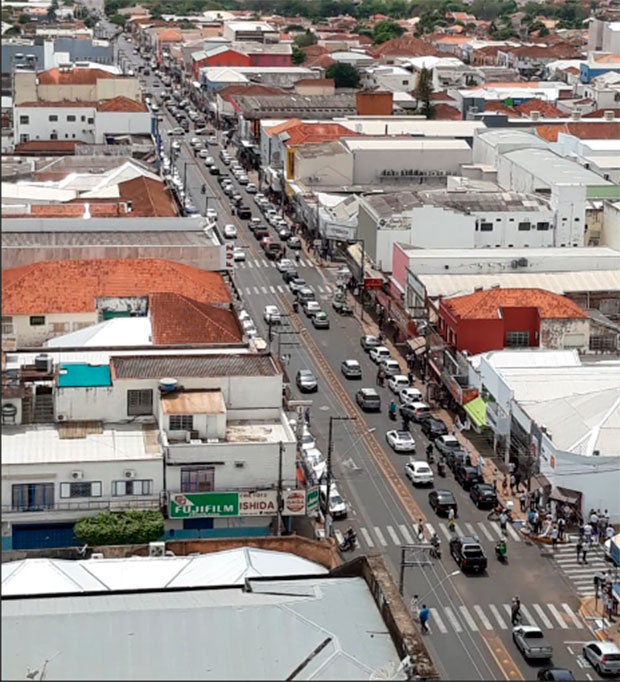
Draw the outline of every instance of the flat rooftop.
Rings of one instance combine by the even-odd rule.
[[[288,442],[290,437],[286,429],[281,422],[261,422],[245,420],[229,421],[226,426],[226,441],[240,443],[255,443],[259,442],[270,443]]]
[[[110,359],[112,375],[115,379],[139,378],[144,379],[159,379],[163,377],[218,377],[241,376],[274,376],[280,373],[272,358],[268,355],[232,354],[227,355],[218,353],[210,355],[181,355],[177,353],[157,356],[153,355],[127,356],[116,355]]]
[[[306,662],[299,679],[330,680],[368,680],[374,671],[401,658],[363,578],[353,577],[250,581],[251,590],[241,588],[195,589],[187,591],[4,599],[2,613],[2,679],[22,678],[28,661],[35,668],[50,658],[46,671],[47,680],[85,679],[218,680],[285,680]],[[406,679],[403,673],[394,679]]]
[[[453,249],[423,249],[399,242],[399,246],[412,258],[444,261],[456,258],[463,259],[471,258],[476,260],[495,261],[506,259],[511,260],[522,257],[553,259],[558,258],[564,260],[578,260],[586,257],[604,261],[610,261],[620,268],[620,252],[610,247],[589,247],[563,248],[559,247],[537,248]],[[570,270],[572,266],[568,266],[566,270]]]
[[[158,446],[153,447],[152,434],[156,434],[154,424],[105,424],[92,422],[68,422],[56,425],[33,425],[21,426],[3,425],[1,439],[3,465],[97,462],[136,460],[159,460],[162,456]]]
[[[226,410],[224,399],[220,390],[198,390],[196,391],[176,391],[170,394],[162,394],[160,399],[163,414],[174,415],[211,414],[224,414]]]
[[[448,150],[457,151],[461,150],[470,152],[471,148],[466,141],[458,139],[437,139],[401,137],[382,137],[374,139],[354,138],[347,138],[343,139],[343,145],[353,152],[360,151],[392,151],[396,152],[419,151],[435,151]]]

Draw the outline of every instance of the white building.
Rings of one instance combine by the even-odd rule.
[[[399,66],[381,65],[371,66],[366,68],[362,77],[362,85],[366,88],[376,88],[383,91],[398,92],[411,92],[415,86],[413,73],[404,68]]]
[[[620,73],[616,71],[610,71],[593,78],[589,83],[582,86],[582,93],[584,98],[592,99],[596,104],[595,110],[614,110],[619,108],[620,98]]]
[[[265,43],[274,43],[279,42],[280,38],[279,31],[273,26],[267,22],[255,21],[225,21],[223,25],[222,36],[231,41],[253,41]]]
[[[588,51],[593,52],[599,51],[620,54],[620,21],[610,22],[594,18],[590,21],[588,33]]]

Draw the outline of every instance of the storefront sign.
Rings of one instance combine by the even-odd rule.
[[[381,289],[383,281],[383,278],[364,278],[364,290],[375,289]]]
[[[318,511],[319,503],[319,490],[318,486],[308,489],[307,494],[306,510],[308,515],[312,514]]]
[[[274,489],[267,491],[245,492],[239,492],[239,516],[250,516],[273,515],[277,514],[277,493]]]
[[[455,175],[457,171],[443,170],[430,170],[408,169],[402,169],[398,170],[394,169],[385,169],[380,172],[380,177],[442,177],[450,175]]]
[[[282,492],[282,502],[283,503],[282,514],[286,516],[293,516],[304,515],[306,512],[306,494],[305,490],[290,490]]]
[[[169,517],[178,519],[193,518],[203,518],[273,516],[277,515],[277,504],[278,494],[276,490],[265,490],[248,492],[244,491],[236,492],[185,493],[175,493],[171,495]],[[289,490],[282,493],[283,515],[304,515],[306,503],[305,490]]]
[[[321,234],[327,239],[348,241],[355,239],[356,233],[356,227],[349,227],[338,225],[331,223],[324,223],[321,230]]]

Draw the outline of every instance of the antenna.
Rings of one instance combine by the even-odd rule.
[[[38,669],[32,670],[28,667],[28,671],[26,676],[29,680],[44,680],[45,678],[47,665],[62,652],[58,651],[50,658],[45,660],[42,666]]]

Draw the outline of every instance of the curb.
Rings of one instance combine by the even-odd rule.
[[[587,600],[583,600],[578,610],[579,614],[587,625],[588,620],[587,619],[592,616],[586,616],[585,613]],[[604,630],[597,630],[592,632],[599,641],[606,642],[604,641],[609,641],[606,636]]]

